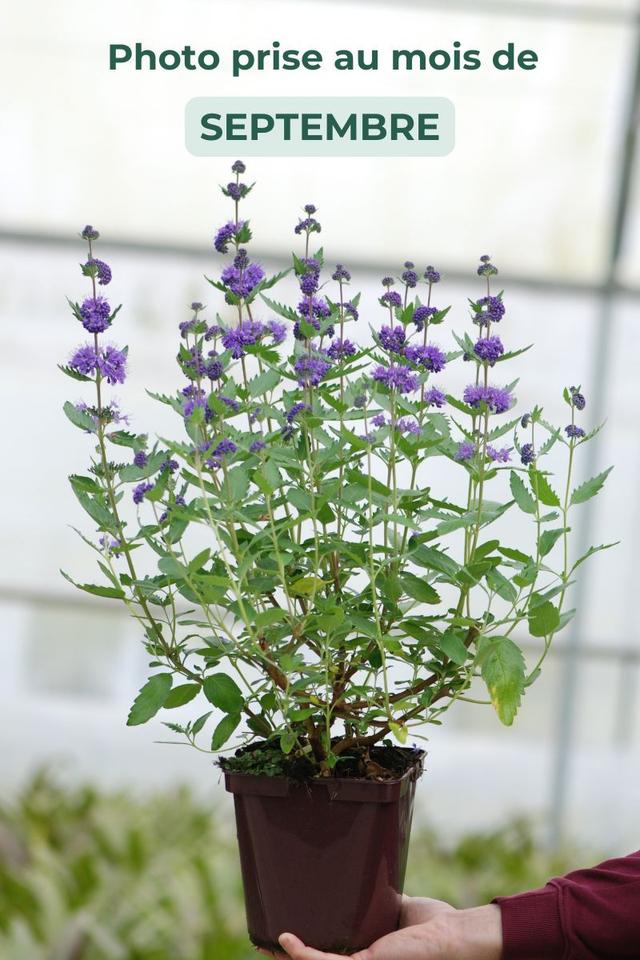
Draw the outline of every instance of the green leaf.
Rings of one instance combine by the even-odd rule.
[[[242,500],[246,496],[249,486],[249,473],[242,467],[237,467],[227,472],[226,479],[233,500],[238,501]]]
[[[496,568],[492,568],[486,574],[485,578],[490,588],[503,599],[510,603],[514,603],[517,597],[517,591],[509,580]]]
[[[77,427],[86,431],[95,432],[96,426],[94,418],[86,412],[79,409],[68,400],[63,406],[63,410],[68,419]]]
[[[194,737],[202,730],[212,713],[212,711],[206,713],[197,719],[193,724],[191,728],[191,732]]]
[[[571,505],[575,505],[583,503],[587,501],[599,493],[603,486],[613,467],[610,467],[605,471],[585,482],[574,490],[571,497]]]
[[[406,745],[408,738],[408,731],[405,725],[399,724],[393,721],[389,721],[389,727],[391,732],[399,743],[402,745]]]
[[[114,530],[116,527],[115,521],[100,497],[90,495],[79,489],[74,488],[74,492],[78,500],[85,511],[95,522],[101,529]]]
[[[438,644],[446,656],[456,664],[462,666],[466,662],[469,657],[469,650],[463,641],[460,636],[451,631],[446,631],[438,640]]]
[[[273,608],[257,614],[255,620],[255,625],[257,629],[262,629],[282,620],[286,618],[287,614],[284,609],[277,608]]]
[[[61,570],[62,576],[76,588],[93,595],[106,598],[123,600],[125,597],[125,592],[118,588],[91,584],[82,584],[75,581],[67,574]]]
[[[207,677],[203,685],[203,690],[206,697],[214,706],[226,713],[231,714],[239,713],[244,705],[244,698],[239,688],[233,679],[227,675],[220,673]]]
[[[169,694],[172,684],[172,676],[168,674],[156,674],[149,679],[139,692],[131,708],[127,721],[127,725],[131,726],[145,723],[153,717],[163,706]]]
[[[170,693],[164,703],[164,709],[173,709],[185,705],[195,698],[201,689],[199,684],[194,683],[183,684],[171,689]]]
[[[513,641],[505,637],[481,638],[478,657],[481,668],[481,672],[496,712],[501,722],[508,726],[512,725],[521,703],[522,694],[525,688],[525,661],[521,650]]]
[[[71,378],[77,381],[86,382],[94,382],[94,379],[80,373],[76,370],[68,366],[58,364],[58,368],[65,374]]]
[[[515,501],[522,511],[528,514],[535,515],[536,511],[535,501],[525,486],[521,478],[515,471],[511,471],[510,478],[510,488]]]
[[[220,750],[232,735],[240,723],[241,719],[240,713],[229,713],[221,720],[215,729],[212,737],[211,746],[211,751],[216,751]]]
[[[289,754],[295,745],[296,741],[296,736],[293,732],[289,731],[285,731],[280,738],[280,744],[282,752],[286,754]]]
[[[584,562],[597,553],[607,550],[619,544],[620,541],[590,547],[588,551],[576,561],[572,569],[572,572]]]
[[[529,477],[532,489],[538,500],[547,506],[558,507],[562,504],[556,492],[552,489],[545,475],[540,471],[531,466],[529,469]]]
[[[289,592],[296,595],[308,596],[322,589],[324,585],[324,581],[318,577],[312,576],[308,576],[299,579],[290,585]]]
[[[558,626],[560,621],[560,616],[556,607],[550,601],[546,601],[530,609],[528,621],[530,634],[535,637],[547,637],[554,633]]]
[[[440,597],[436,590],[426,581],[412,574],[405,574],[400,581],[407,595],[421,602],[429,604],[438,604],[440,601]]]
[[[270,368],[265,370],[249,382],[249,393],[254,397],[267,393],[274,389],[279,383],[281,378],[279,373],[276,369]]]
[[[564,527],[551,530],[547,530],[541,535],[539,543],[540,551],[540,555],[543,557],[550,553],[557,542],[563,535],[566,532],[570,532],[568,527],[566,531]]]

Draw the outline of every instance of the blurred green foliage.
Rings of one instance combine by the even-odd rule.
[[[101,792],[89,787],[65,788],[44,773],[36,777],[15,803],[0,808],[0,955],[3,960],[248,960],[255,955],[246,938],[242,897],[233,826],[185,789],[150,797]],[[415,830],[406,891],[447,899],[461,907],[483,902],[497,894],[513,892],[540,884],[551,874],[564,871],[570,865],[560,857],[549,858],[536,852],[531,827],[516,821],[500,831],[469,836],[449,849],[431,831]]]

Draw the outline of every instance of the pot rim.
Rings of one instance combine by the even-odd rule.
[[[419,749],[401,748],[415,755],[414,761],[401,777],[385,780],[373,780],[362,778],[315,778],[298,782],[285,776],[270,776],[263,774],[224,771],[226,790],[233,794],[244,794],[275,797],[285,797],[305,790],[309,797],[326,797],[330,800],[382,803],[397,801],[424,773],[423,763],[427,751]]]

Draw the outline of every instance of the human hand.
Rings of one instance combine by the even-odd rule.
[[[399,930],[382,938],[368,948],[353,955],[351,960],[500,960],[502,952],[502,936],[500,910],[496,905],[469,910],[457,911],[444,902],[417,898],[404,898]],[[293,934],[283,934],[280,940],[286,956],[294,960],[345,960],[337,955],[324,953],[306,946]],[[266,956],[279,957],[284,955],[260,951]]]

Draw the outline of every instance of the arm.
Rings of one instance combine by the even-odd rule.
[[[545,887],[516,896],[495,899],[501,910],[504,942],[504,960],[536,960],[540,957],[550,960],[563,960],[567,950],[584,960],[611,960],[614,956],[620,960],[636,958],[640,955],[640,851],[626,857],[609,860],[591,869],[580,870],[550,881]]]

